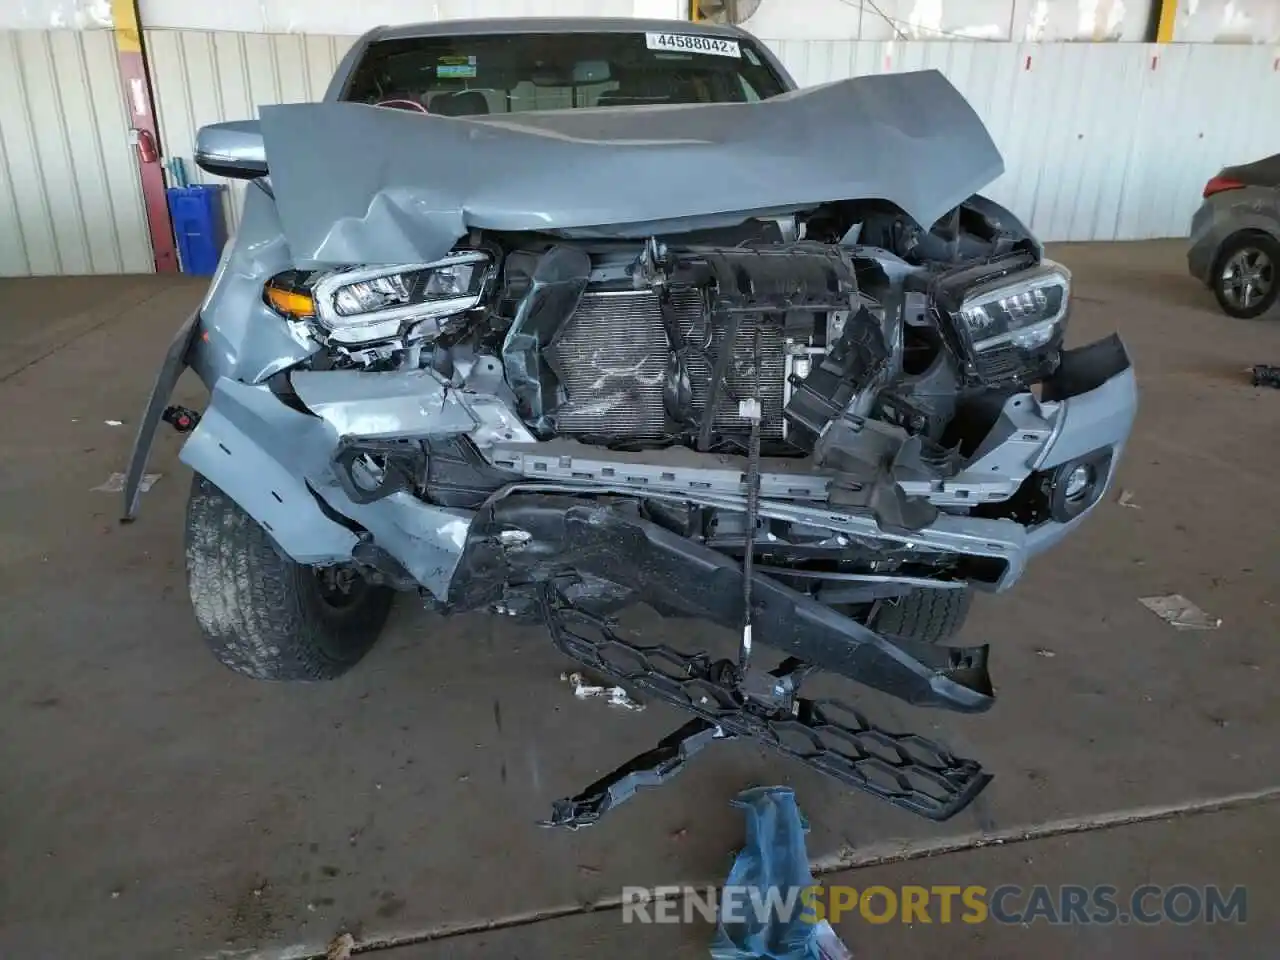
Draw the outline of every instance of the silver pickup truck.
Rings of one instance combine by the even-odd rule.
[[[555,807],[549,824],[586,826],[645,784],[661,783],[712,740],[753,736],[859,789],[936,820],[961,810],[990,780],[979,765],[918,736],[884,730],[842,704],[799,697],[800,681],[823,670],[920,706],[975,713],[993,705],[985,645],[956,643],[973,591],[1009,589],[1032,557],[1069,535],[1107,491],[1136,414],[1135,373],[1118,337],[1066,350],[1072,278],[1011,213],[977,193],[1003,172],[999,152],[967,101],[936,71],[870,76],[799,90],[769,49],[738,28],[676,22],[579,19],[451,22],[373,30],[354,44],[320,103],[261,107],[261,118],[201,129],[195,159],[206,173],[249,180],[242,219],[201,306],[178,330],[146,409],[126,483],[126,519],[133,519],[150,446],[162,418],[189,434],[180,457],[195,473],[187,515],[186,564],[194,612],[214,654],[231,669],[264,680],[330,679],[354,665],[378,638],[395,591],[413,593],[442,615],[477,609],[541,622],[562,652],[593,673],[694,715],[654,750]],[[682,617],[726,627],[729,654],[680,648]],[[616,614],[637,603],[656,609],[673,632],[655,639],[618,629]],[[175,381],[190,366],[211,392],[203,412],[167,406]]]

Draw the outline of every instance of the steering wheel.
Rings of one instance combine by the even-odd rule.
[[[400,98],[392,98],[375,103],[374,106],[418,112],[425,114],[429,113],[426,107],[417,101]]]

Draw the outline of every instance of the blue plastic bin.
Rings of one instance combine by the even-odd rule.
[[[184,273],[199,275],[212,275],[215,271],[227,236],[221,200],[222,185],[193,185],[167,188],[167,199],[179,254],[181,268]]]

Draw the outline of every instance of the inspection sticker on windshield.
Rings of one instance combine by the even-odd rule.
[[[741,58],[740,44],[736,41],[711,36],[649,32],[645,34],[648,49],[665,51],[695,53],[736,58]]]
[[[436,70],[437,78],[477,78],[477,57],[473,56],[443,56],[438,59]]]

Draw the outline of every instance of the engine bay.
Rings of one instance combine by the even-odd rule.
[[[373,498],[407,487],[431,502],[474,506],[515,477],[657,496],[712,509],[704,523],[745,522],[753,532],[773,509],[777,544],[830,539],[836,520],[776,510],[779,500],[873,515],[881,530],[919,532],[945,511],[1001,516],[1030,475],[1035,450],[1053,435],[1052,414],[1029,391],[1059,369],[1071,279],[1003,209],[977,196],[925,232],[895,209],[877,204],[829,204],[803,216],[748,221],[736,228],[631,242],[540,234],[478,234],[439,263],[278,275],[267,285],[266,300],[283,313],[298,296],[311,312],[293,318],[294,333],[325,345],[305,365],[277,376],[277,392],[332,420],[347,445],[335,464],[349,495]],[[314,377],[339,371],[378,376],[377,404],[398,394],[407,419],[361,416],[368,403],[336,400]],[[440,406],[429,427],[416,412]],[[439,440],[406,441],[425,429]]]
[[[294,317],[328,349],[312,358],[312,369],[431,370],[460,387],[481,379],[507,402],[534,439],[568,438],[612,450],[648,450],[679,446],[705,453],[745,454],[751,422],[745,411],[759,409],[762,450],[770,457],[810,457],[832,422],[843,414],[885,423],[932,446],[966,444],[952,427],[959,406],[972,396],[991,418],[990,394],[1025,388],[1053,373],[1065,318],[1069,275],[1059,268],[1046,281],[1062,288],[1056,303],[1013,303],[1009,313],[1050,320],[1050,335],[1039,343],[1004,342],[991,351],[973,350],[942,303],[953,289],[1039,267],[1039,249],[1023,226],[990,201],[977,196],[925,232],[894,208],[875,204],[829,204],[805,216],[748,221],[737,228],[635,242],[568,239],[550,235],[479,235],[437,267],[369,277],[353,267],[322,274],[294,271],[273,278],[267,293],[273,305],[295,295],[314,296],[314,317]],[[367,312],[378,319],[358,325],[347,318]]]

